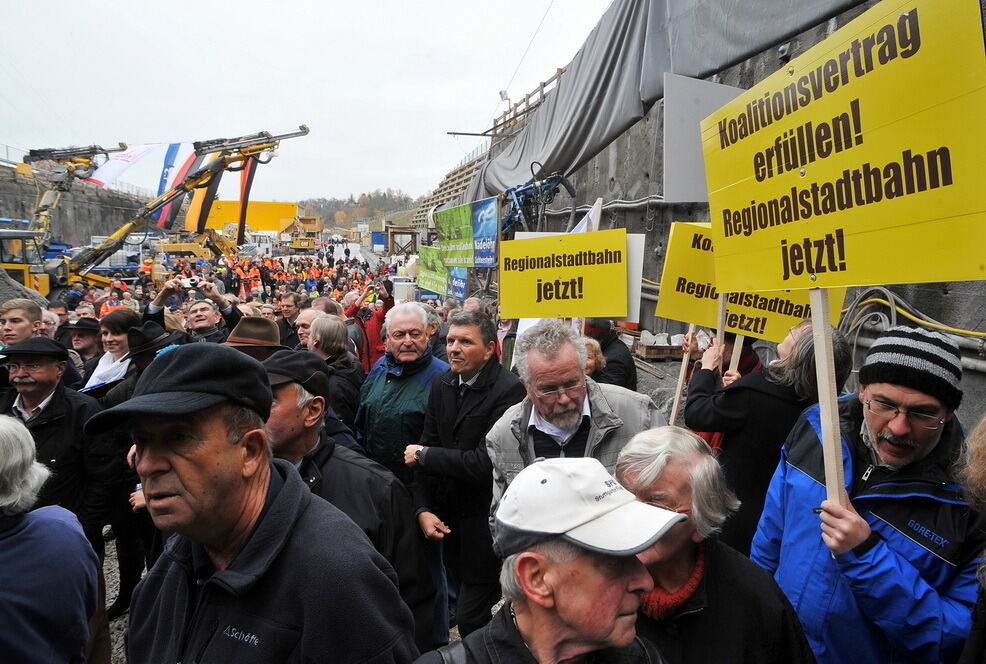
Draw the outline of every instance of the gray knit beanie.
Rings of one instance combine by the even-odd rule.
[[[937,398],[948,408],[953,410],[959,406],[963,394],[959,386],[962,373],[961,358],[957,344],[945,335],[920,328],[898,326],[889,329],[876,339],[867,354],[859,374],[860,384],[887,383],[910,388]]]

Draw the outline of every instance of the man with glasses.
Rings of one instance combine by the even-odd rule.
[[[971,610],[977,596],[976,569],[986,539],[983,529],[986,521],[966,504],[960,487],[953,478],[953,467],[963,450],[963,432],[953,413],[961,401],[961,358],[956,343],[945,335],[916,328],[892,327],[873,343],[859,372],[860,392],[839,400],[841,440],[848,501],[844,506],[826,499],[818,405],[803,412],[787,440],[769,490],[759,528],[753,540],[751,559],[772,573],[798,613],[818,662],[955,661],[971,626]]]
[[[539,458],[574,457],[592,457],[598,459],[610,473],[614,473],[619,452],[632,436],[643,430],[667,424],[666,420],[648,396],[614,385],[598,384],[584,375],[587,356],[584,340],[569,326],[551,320],[528,329],[517,342],[514,351],[514,362],[528,395],[522,402],[509,408],[491,429],[486,438],[487,451],[493,466],[493,499],[490,514],[494,514],[505,489],[519,472]]]
[[[102,556],[103,544],[101,526],[108,521],[110,505],[110,488],[122,477],[123,467],[121,454],[106,437],[85,435],[81,429],[86,421],[101,410],[99,403],[91,397],[59,384],[68,364],[68,352],[55,341],[42,337],[32,337],[5,348],[3,360],[13,389],[6,392],[0,400],[0,413],[19,418],[25,424],[35,441],[38,460],[53,472],[39,494],[37,506],[58,505],[75,513],[95,551]]]

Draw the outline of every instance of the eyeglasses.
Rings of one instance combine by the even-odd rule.
[[[871,413],[888,420],[892,420],[902,413],[906,416],[908,421],[911,425],[929,430],[935,430],[939,428],[944,424],[945,420],[933,414],[918,412],[902,409],[895,405],[874,399],[869,399],[864,401]]]
[[[8,362],[6,366],[7,366],[9,372],[17,372],[23,369],[31,373],[33,373],[47,367],[48,365],[44,363],[34,362],[24,363],[12,362]]]
[[[585,389],[586,385],[584,381],[570,386],[561,386],[548,389],[543,389],[535,388],[534,391],[539,398],[547,398],[552,399],[560,397],[563,393],[570,397],[576,396]]]

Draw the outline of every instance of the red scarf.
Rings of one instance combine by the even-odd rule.
[[[699,551],[695,565],[687,581],[677,591],[670,593],[657,586],[650,592],[642,596],[640,610],[648,617],[654,620],[662,620],[676,613],[696,591],[702,579],[704,571],[704,547],[699,549]]]

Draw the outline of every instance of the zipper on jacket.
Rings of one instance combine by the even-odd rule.
[[[217,616],[212,622],[208,631],[208,637],[206,638],[196,654],[195,658],[192,660],[191,664],[198,664],[201,660],[203,655],[208,647],[216,636],[217,631],[220,623]]]
[[[205,584],[200,588],[198,588],[196,603],[194,610],[191,612],[190,619],[186,623],[183,633],[180,648],[178,652],[178,659],[176,664],[182,664],[185,658],[185,653],[192,632],[198,623],[197,619],[204,602]],[[192,575],[191,584],[197,583],[194,577],[194,572]]]
[[[869,477],[875,467],[873,464],[870,464],[866,470],[861,476],[861,480],[865,482]]]

